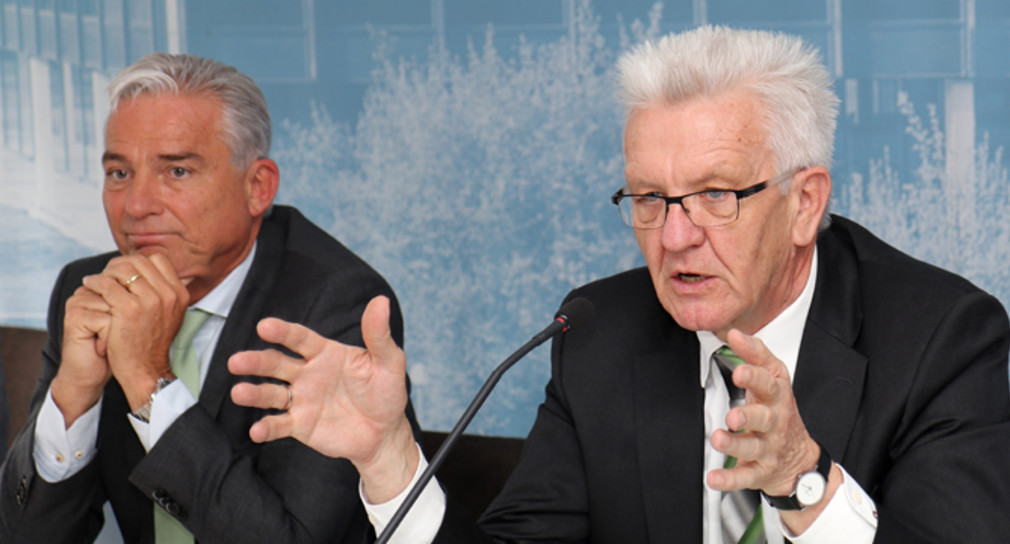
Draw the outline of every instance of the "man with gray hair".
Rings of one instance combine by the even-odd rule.
[[[402,344],[402,321],[391,289],[377,272],[291,207],[272,205],[279,183],[279,168],[269,157],[271,123],[265,99],[254,81],[234,68],[203,57],[155,53],[127,68],[110,83],[111,109],[105,133],[103,204],[118,251],[72,262],[62,270],[52,294],[42,374],[32,400],[32,412],[1,470],[0,541],[11,543],[91,542],[103,527],[103,503],[109,501],[126,543],[358,542],[371,531],[356,492],[357,475],[347,461],[326,458],[293,440],[262,445],[249,442],[247,428],[265,412],[235,405],[228,394],[238,378],[228,372],[226,362],[235,351],[270,347],[256,336],[256,322],[269,315],[300,323],[343,343],[361,345],[360,318],[367,302],[378,295],[391,302],[391,341]],[[402,415],[415,425],[409,404]]]
[[[1005,542],[1010,534],[1006,513],[1010,508],[1010,396],[1007,369],[1010,324],[1000,303],[965,280],[904,255],[849,220],[827,214],[832,182],[829,172],[838,102],[818,54],[798,38],[769,32],[703,27],[639,46],[619,60],[619,82],[627,110],[625,132],[626,184],[610,198],[634,233],[647,265],[576,289],[568,298],[585,297],[596,306],[595,321],[554,340],[551,380],[517,468],[477,525],[433,484],[426,488],[392,542],[464,542],[725,543]],[[366,309],[361,324],[367,351],[324,340],[298,325],[269,320],[260,331],[302,357],[272,352],[240,353],[228,363],[235,373],[285,377],[299,400],[293,411],[265,417],[249,431],[256,442],[292,436],[330,456],[348,458],[361,473],[363,496],[376,529],[382,529],[424,465],[403,418],[404,353],[387,339],[383,302]],[[238,404],[265,407],[282,406],[286,391],[274,384],[238,384],[231,393]],[[350,436],[344,429],[367,427],[375,432]]]

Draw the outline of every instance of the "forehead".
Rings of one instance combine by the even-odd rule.
[[[748,91],[737,91],[710,98],[697,99],[674,105],[659,103],[636,108],[629,115],[625,132],[626,172],[629,184],[644,183],[663,186],[701,183],[713,179],[746,181],[770,166],[771,155],[767,148],[763,105],[757,97]]]
[[[210,96],[186,94],[179,95],[169,93],[156,95],[144,94],[132,99],[125,99],[110,114],[106,128],[106,148],[121,153],[131,149],[184,151],[218,151],[224,140],[222,136],[223,114],[220,100]]]

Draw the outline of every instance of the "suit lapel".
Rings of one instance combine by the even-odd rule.
[[[700,542],[702,538],[701,501],[677,501],[676,497],[700,497],[702,488],[704,428],[703,417],[703,390],[699,384],[697,357],[699,348],[694,334],[671,326],[663,341],[665,345],[661,350],[636,357],[634,361],[635,377],[634,404],[641,484],[650,542]]]
[[[234,377],[227,371],[227,362],[231,355],[239,351],[252,348],[258,341],[255,335],[256,324],[264,316],[269,292],[277,277],[283,253],[283,237],[278,226],[268,218],[263,224],[258,240],[256,254],[252,265],[226,321],[213,354],[205,381],[200,393],[199,402],[212,416],[216,418],[234,382]]]
[[[843,459],[856,419],[862,395],[868,360],[853,348],[862,325],[862,312],[858,286],[858,272],[852,253],[832,230],[822,236],[818,244],[818,277],[814,296],[802,339],[794,383],[794,389],[800,411],[808,431],[837,460]]]

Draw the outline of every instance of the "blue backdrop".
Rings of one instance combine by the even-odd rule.
[[[71,259],[113,247],[100,209],[101,156],[107,80],[125,65],[154,50],[184,51],[232,63],[261,82],[276,121],[274,155],[283,170],[280,201],[295,204],[381,271],[397,291],[405,313],[408,359],[421,423],[430,429],[448,429],[496,363],[547,323],[566,291],[580,284],[642,263],[630,231],[623,226],[607,197],[622,184],[621,111],[613,97],[612,67],[617,54],[646,38],[710,22],[799,33],[821,50],[843,102],[836,154],[834,207],[917,257],[960,272],[1010,303],[1010,200],[1003,154],[1010,138],[1010,60],[1005,47],[1010,8],[1004,0],[684,0],[653,4],[652,0],[297,0],[0,0],[0,319],[2,323],[43,328],[48,293],[60,266]],[[518,436],[527,432],[548,375],[548,350],[542,347],[507,375],[470,431]]]

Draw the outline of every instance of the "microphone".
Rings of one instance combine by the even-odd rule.
[[[595,317],[595,308],[590,301],[582,297],[577,297],[563,305],[555,316],[554,321],[511,355],[494,370],[471,402],[432,458],[416,484],[396,511],[375,544],[386,544],[405,517],[421,493],[445,459],[449,452],[461,436],[504,373],[529,352],[550,338],[573,327],[583,326]]]

